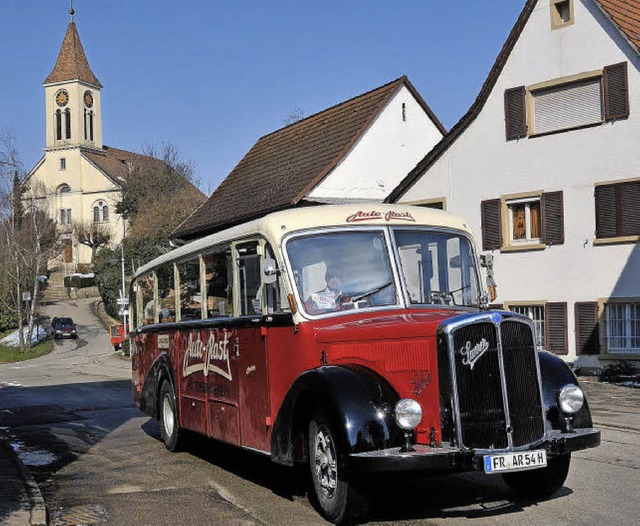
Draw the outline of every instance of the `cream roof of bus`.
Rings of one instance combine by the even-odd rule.
[[[464,231],[471,234],[470,229],[462,218],[453,214],[435,209],[406,205],[384,204],[374,202],[345,205],[327,205],[298,208],[273,213],[259,219],[201,238],[159,257],[140,268],[136,273],[137,276],[170,261],[186,258],[190,255],[199,253],[214,245],[239,239],[255,234],[265,235],[271,242],[279,245],[283,237],[293,232],[322,227],[382,225],[389,226],[416,226],[420,225],[450,228]]]

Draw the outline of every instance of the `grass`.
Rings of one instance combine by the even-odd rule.
[[[51,340],[48,339],[31,348],[30,352],[21,352],[18,347],[0,346],[0,363],[7,363],[24,361],[50,353],[53,349],[53,345]],[[11,332],[13,331],[8,331],[8,332],[0,334],[0,339]]]

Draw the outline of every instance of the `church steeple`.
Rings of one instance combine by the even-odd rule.
[[[81,146],[98,149],[102,149],[100,102],[100,90],[102,86],[90,67],[83,48],[73,17],[74,11],[72,6],[70,11],[71,18],[54,67],[44,82],[47,109],[46,142],[47,149],[56,148],[65,148]]]

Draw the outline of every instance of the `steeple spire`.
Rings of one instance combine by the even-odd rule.
[[[71,18],[55,65],[52,71],[44,82],[44,85],[53,83],[80,80],[101,89],[102,85],[92,71],[89,65],[73,19],[74,10],[72,6],[69,11]]]

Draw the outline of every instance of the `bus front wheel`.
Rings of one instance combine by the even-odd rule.
[[[351,483],[344,479],[338,465],[339,452],[335,434],[331,426],[326,419],[317,416],[310,422],[309,431],[309,460],[313,495],[315,502],[323,516],[332,523],[339,524],[353,518],[365,509],[361,495],[355,489]]]
[[[178,451],[181,447],[183,433],[179,426],[176,398],[172,387],[169,382],[165,380],[162,384],[160,392],[160,426],[162,439],[167,449],[173,452]]]

